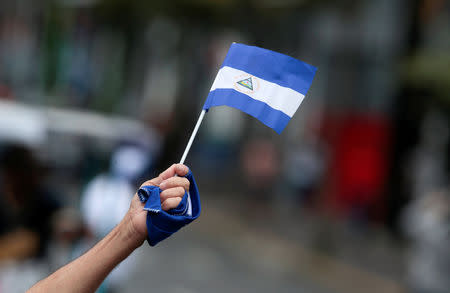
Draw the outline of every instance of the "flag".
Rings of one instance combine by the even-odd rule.
[[[233,43],[215,79],[203,108],[206,112],[211,107],[224,105],[236,108],[256,118],[279,133],[284,129],[300,105],[310,87],[316,71],[315,67],[288,56],[262,48]]]

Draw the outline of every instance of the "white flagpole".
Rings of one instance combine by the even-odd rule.
[[[206,112],[207,111],[203,109],[200,115],[193,131],[187,145],[180,161],[180,164],[184,164],[184,162],[191,147],[194,139],[202,122],[203,119]]]

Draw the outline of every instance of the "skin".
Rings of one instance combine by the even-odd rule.
[[[136,193],[131,202],[129,210],[120,223],[104,238],[91,249],[82,256],[61,268],[45,279],[40,281],[27,291],[32,293],[43,292],[94,292],[114,267],[127,257],[137,248],[142,245],[146,238],[147,233],[146,222],[146,218],[147,212],[143,210],[144,204],[140,202]],[[147,186],[149,185],[158,186],[163,190],[160,195],[162,207],[165,211],[174,208],[180,203],[185,191],[189,189],[189,182],[186,178],[177,176],[185,176],[188,172],[188,168],[180,164],[175,164],[166,170],[157,177],[151,180],[145,182],[140,186]]]

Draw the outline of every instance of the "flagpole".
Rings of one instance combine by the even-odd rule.
[[[182,156],[181,161],[180,159],[180,164],[184,164],[184,162],[191,147],[194,139],[202,122],[203,119],[206,112],[207,111],[203,109],[200,115],[192,133],[187,145]]]

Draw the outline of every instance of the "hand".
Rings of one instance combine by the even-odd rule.
[[[140,186],[158,186],[163,190],[160,195],[161,205],[162,209],[165,211],[175,208],[179,205],[185,192],[189,190],[190,183],[185,177],[175,177],[175,175],[184,176],[188,173],[189,169],[185,165],[179,164],[174,164],[155,178],[145,182]],[[146,221],[147,211],[143,210],[144,205],[140,200],[136,193],[131,202],[130,208],[125,218],[128,222],[129,229],[132,233],[139,245],[141,245],[147,236],[147,232]]]

